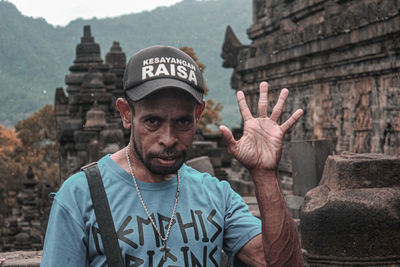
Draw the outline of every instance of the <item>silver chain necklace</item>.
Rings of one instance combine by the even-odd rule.
[[[130,171],[132,177],[140,200],[144,209],[154,228],[157,232],[161,239],[164,246],[160,248],[160,251],[164,252],[163,259],[165,261],[166,261],[167,253],[169,253],[170,249],[166,246],[166,242],[169,236],[169,235],[175,215],[177,204],[178,204],[180,188],[180,180],[179,171],[178,169],[177,176],[177,190],[175,198],[175,202],[170,220],[168,225],[167,232],[164,238],[163,236],[162,236],[156,224],[150,214],[144,202],[143,198],[141,194],[134,175],[133,172],[128,152],[130,146],[130,142],[126,149],[126,157],[127,161]]]

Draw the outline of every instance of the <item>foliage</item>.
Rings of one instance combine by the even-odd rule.
[[[204,85],[204,95],[207,96],[209,91],[209,89],[205,81],[203,74],[205,69],[205,65],[201,62],[199,60],[193,48],[186,46],[182,47],[179,49],[181,50],[190,56],[196,63],[199,67],[203,77]]]
[[[12,3],[5,1],[0,1],[0,74],[0,86],[1,90],[0,107],[0,123],[10,126],[14,125],[18,120],[25,118],[44,105],[54,101],[54,92],[56,87],[63,86],[65,76],[74,59],[75,47],[80,41],[83,25],[91,25],[92,33],[96,42],[100,44],[103,58],[111,46],[114,40],[119,41],[128,58],[141,48],[156,44],[164,44],[179,47],[186,45],[194,48],[198,55],[207,66],[206,76],[208,85],[214,89],[208,95],[224,105],[223,116],[225,124],[240,123],[239,113],[231,112],[231,107],[236,107],[234,91],[230,89],[229,82],[232,70],[222,68],[222,60],[220,56],[224,35],[227,25],[231,25],[240,40],[246,40],[246,30],[251,24],[251,1],[235,0],[214,0],[212,1],[182,1],[170,7],[161,7],[153,10],[113,18],[84,20],[80,19],[74,21],[65,27],[53,27],[44,20],[23,16]]]
[[[205,133],[210,133],[214,131],[209,126],[219,126],[221,122],[220,112],[223,108],[223,105],[220,103],[215,104],[213,99],[208,99],[206,102],[205,108],[199,122],[199,128]],[[193,48],[185,46],[180,48],[183,51],[189,55],[196,63],[199,67],[202,74],[202,76],[205,69],[205,65],[201,62],[199,60]],[[209,92],[209,89],[203,76],[204,84],[204,88],[205,92],[204,95],[207,96]]]
[[[223,108],[222,104],[220,103],[215,104],[213,100],[212,99],[208,99],[206,103],[206,105],[199,123],[199,128],[203,130],[203,133],[210,133],[214,131],[210,127],[210,125],[218,126],[222,123],[221,122],[220,112]]]
[[[3,125],[0,124],[0,154],[8,153],[12,153],[16,147],[20,145],[21,144],[20,139],[16,136],[15,131],[13,128],[7,129],[5,129]]]
[[[21,181],[25,178],[29,166],[32,166],[36,178],[40,181],[48,183],[54,186],[54,182],[58,172],[58,146],[56,140],[56,134],[54,113],[54,109],[52,105],[47,105],[33,115],[24,120],[20,121],[16,124],[15,129],[6,129],[0,125],[0,142],[1,146],[0,153],[0,180],[4,182],[7,188],[16,189],[21,185]]]
[[[9,212],[10,205],[7,201],[7,194],[11,191],[18,192],[22,187],[22,182],[26,177],[30,165],[31,166],[36,180],[49,184],[54,187],[56,178],[58,175],[58,146],[56,140],[56,134],[54,113],[54,109],[52,105],[47,105],[33,115],[24,120],[20,121],[16,124],[15,129],[6,129],[0,124],[0,214],[5,214]]]
[[[9,192],[16,192],[20,187],[21,183],[21,177],[23,177],[22,164],[17,160],[15,160],[15,156],[17,148],[20,147],[21,143],[16,134],[14,129],[6,129],[0,124],[0,226],[2,221],[1,215],[8,214],[11,208],[13,203],[8,203],[8,198]]]
[[[22,178],[20,176],[22,173],[22,165],[19,158],[16,157],[21,147],[21,142],[17,136],[14,129],[5,129],[4,126],[0,125],[0,184],[1,182],[0,190],[7,188],[12,190],[16,190],[19,185],[18,181]]]
[[[18,122],[15,127],[17,136],[21,141],[21,148],[18,152],[22,162],[27,166],[32,166],[35,176],[41,181],[46,182],[54,186],[55,179],[58,175],[58,161],[59,157],[58,148],[58,144],[56,140],[56,133],[54,111],[54,106],[47,104],[40,110],[33,115],[24,120]]]

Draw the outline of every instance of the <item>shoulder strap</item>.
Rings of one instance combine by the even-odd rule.
[[[86,175],[94,208],[94,210],[98,224],[107,260],[108,266],[113,267],[120,267],[124,266],[123,263],[121,252],[118,241],[117,236],[108,201],[99,169],[96,163],[83,167],[82,169]]]

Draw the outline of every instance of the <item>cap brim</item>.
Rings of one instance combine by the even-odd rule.
[[[181,89],[187,92],[201,105],[203,101],[203,94],[188,84],[179,80],[175,79],[166,78],[157,79],[148,81],[133,88],[126,90],[128,97],[134,101],[139,101],[151,94],[159,90],[167,88],[174,88]]]

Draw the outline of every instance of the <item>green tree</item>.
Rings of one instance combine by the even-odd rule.
[[[221,122],[220,112],[223,108],[223,105],[220,103],[215,103],[213,99],[208,99],[206,102],[205,108],[199,122],[199,128],[205,133],[210,133],[214,131],[209,126],[214,126],[218,127]],[[196,62],[199,67],[202,74],[203,75],[205,69],[205,65],[201,62],[199,60],[195,53],[193,48],[185,46],[180,48],[180,49],[186,53]],[[204,79],[203,78],[204,84],[204,91],[205,89],[204,95],[207,96],[209,91],[209,89]]]

